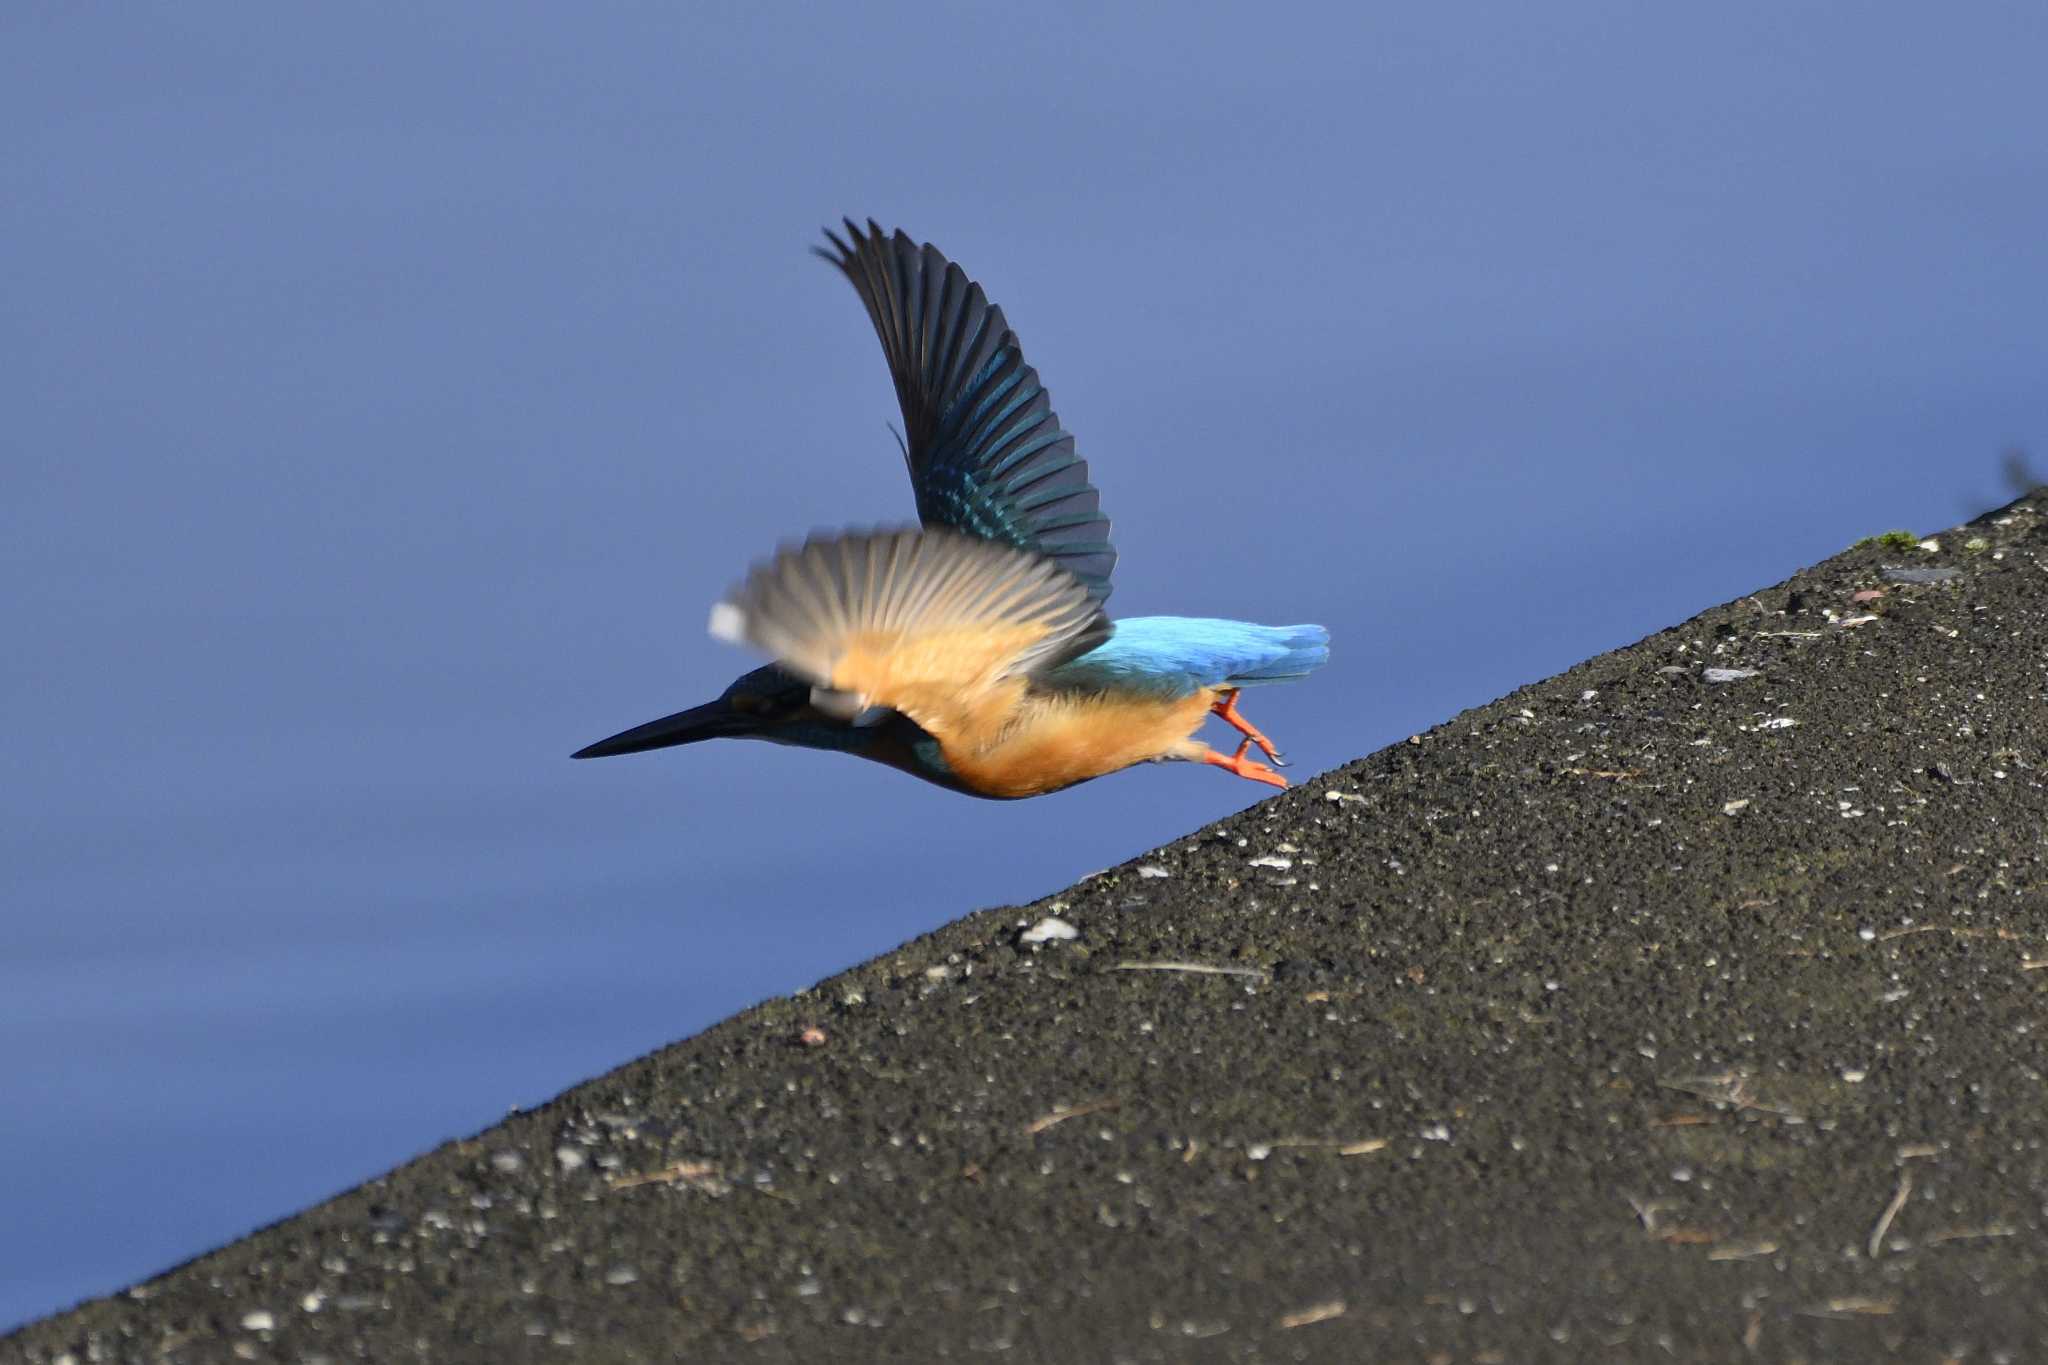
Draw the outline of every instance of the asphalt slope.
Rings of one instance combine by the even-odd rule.
[[[772,1001],[131,1290],[0,1339],[0,1359],[39,1361],[935,1361],[2048,1360],[2048,1053],[2048,492],[1919,545],[1870,543],[1641,642],[1534,685],[1034,905],[983,911],[794,997]]]

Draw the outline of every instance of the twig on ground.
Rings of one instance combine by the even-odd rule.
[[[650,1184],[683,1184],[711,1193],[724,1193],[730,1188],[710,1162],[691,1160],[679,1160],[665,1167],[649,1172],[614,1175],[607,1178],[606,1183],[611,1190],[622,1190]]]
[[[1131,961],[1114,964],[1113,971],[1149,971],[1223,975],[1264,979],[1268,974],[1264,969],[1247,967],[1175,961]]]
[[[1342,1316],[1348,1309],[1343,1299],[1331,1299],[1284,1315],[1277,1320],[1277,1327],[1283,1330],[1298,1328]]]
[[[1116,1108],[1120,1102],[1116,1097],[1104,1097],[1088,1102],[1051,1111],[1028,1124],[1024,1130],[1027,1135],[1035,1135],[1069,1119]]]
[[[1910,1171],[1902,1170],[1895,1192],[1879,1217],[1870,1234],[1867,1244],[1867,1253],[1873,1260],[1881,1255],[1885,1236],[1889,1231],[1894,1220],[1905,1204],[1912,1190],[1912,1180]]]

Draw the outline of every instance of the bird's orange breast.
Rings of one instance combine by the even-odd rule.
[[[1189,737],[1204,722],[1213,699],[1206,688],[1184,699],[1166,699],[1123,694],[1027,695],[997,731],[978,744],[969,736],[953,737],[941,742],[947,761],[960,781],[983,795],[1010,798],[1047,793],[1148,760],[1190,757],[1203,746],[1190,744]]]

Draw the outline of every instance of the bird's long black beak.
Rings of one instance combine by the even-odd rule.
[[[760,727],[753,719],[737,710],[724,697],[720,699],[637,726],[581,749],[571,756],[576,759],[596,758],[641,752],[722,737],[736,737],[756,733]]]

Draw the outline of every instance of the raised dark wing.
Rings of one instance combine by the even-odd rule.
[[[1081,582],[1098,604],[1108,598],[1116,555],[1087,470],[1001,312],[960,269],[929,244],[920,246],[900,230],[889,237],[870,219],[866,233],[847,219],[845,239],[827,230],[832,249],[815,249],[848,277],[860,295],[882,343],[906,424],[906,455],[921,520],[929,527],[941,527],[1046,555]]]

